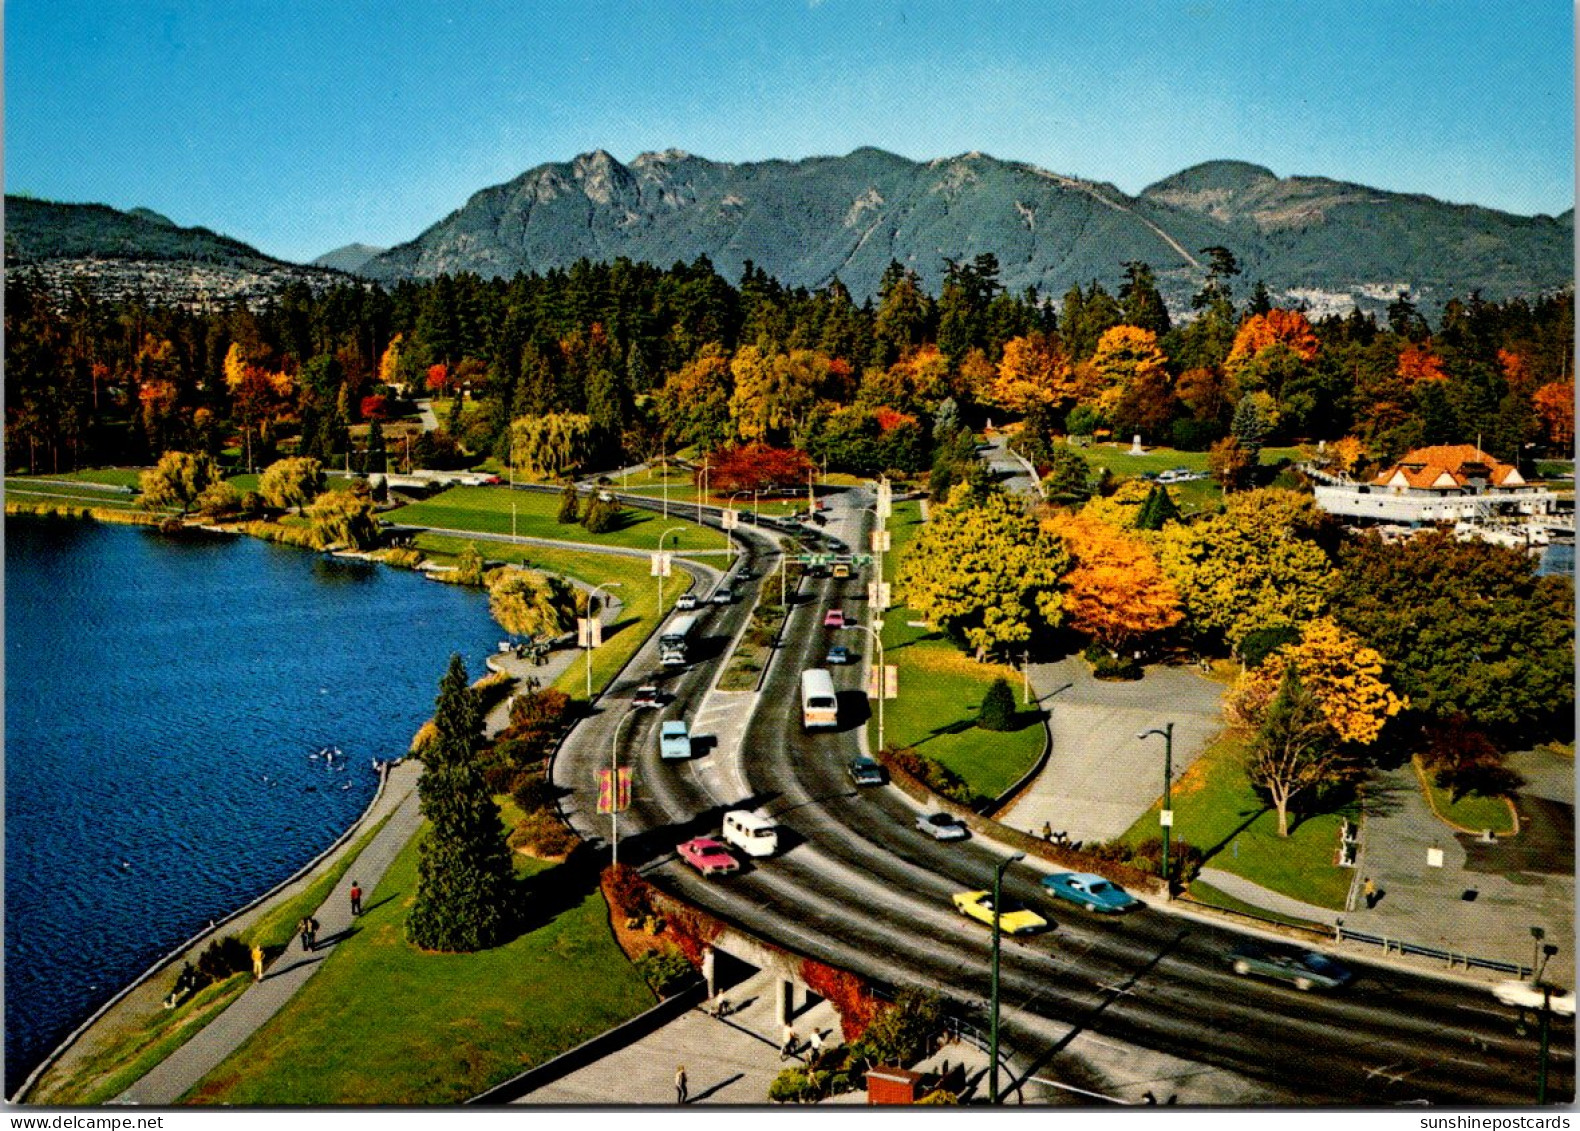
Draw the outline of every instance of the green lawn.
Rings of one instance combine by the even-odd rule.
[[[243,493],[257,491],[261,473],[255,472],[229,476],[226,481]],[[358,476],[327,469],[325,473],[325,485],[327,490],[344,489],[357,480]]]
[[[416,885],[418,835],[404,848],[369,898],[355,933],[340,944],[321,969],[276,1016],[185,1097],[183,1103],[256,1105],[403,1104],[454,1104],[573,1047],[651,1007],[654,996],[616,945],[608,924],[608,909],[589,870],[516,858],[531,925],[523,934],[496,949],[472,954],[428,954],[408,945],[402,932]]]
[[[1028,710],[1020,715],[1018,729],[1008,732],[987,732],[975,727],[975,717],[987,688],[998,675],[1009,679],[1019,695],[1020,675],[1007,666],[976,663],[936,632],[907,625],[918,615],[898,606],[885,613],[883,636],[886,662],[899,667],[899,696],[885,702],[885,740],[889,746],[910,746],[959,774],[979,794],[995,798],[1022,776],[1042,753],[1046,735],[1040,716]],[[897,503],[888,524],[892,537],[892,552],[884,556],[884,575],[892,582],[907,544],[922,528],[919,502]],[[876,702],[868,734],[873,746],[878,745]]]
[[[136,468],[98,468],[77,470],[56,474],[41,472],[31,476],[7,476],[8,487],[20,481],[24,481],[29,478],[65,480],[116,486],[139,486],[141,470]]]
[[[1276,813],[1256,796],[1243,770],[1244,749],[1238,740],[1228,735],[1220,737],[1178,778],[1171,795],[1175,813],[1174,837],[1196,846],[1209,856],[1205,865],[1238,875],[1278,893],[1321,907],[1343,909],[1353,873],[1334,864],[1342,818],[1354,812],[1321,814],[1297,823],[1293,817],[1290,837],[1278,838]],[[1132,845],[1159,836],[1158,801],[1120,839]]]
[[[1431,775],[1418,768],[1418,776],[1429,796],[1431,807],[1441,819],[1460,828],[1477,832],[1489,829],[1500,836],[1514,832],[1514,823],[1509,804],[1502,797],[1486,797],[1468,794],[1454,801],[1450,790],[1438,787],[1431,779]]]
[[[672,504],[689,503],[695,505],[701,490],[694,484],[692,471],[671,467],[667,474],[660,469],[648,468],[629,476],[611,476],[612,490],[654,498],[661,498],[665,495],[664,486],[668,482],[668,496]],[[772,517],[785,516],[805,507],[806,496],[804,490],[792,497],[759,497],[755,505],[760,513]],[[734,496],[711,491],[705,501],[706,505],[720,507],[732,506],[744,510],[753,510],[754,502],[750,493]]]
[[[455,487],[429,499],[387,512],[383,517],[393,522],[508,535],[512,532],[511,500],[515,499],[515,532],[520,536],[649,550],[656,549],[661,533],[679,527],[665,539],[665,549],[682,551],[722,550],[726,544],[723,533],[702,527],[675,513],[667,520],[659,513],[627,508],[620,528],[602,535],[589,534],[581,525],[560,525],[556,520],[560,498],[546,493],[522,492],[496,487]]]
[[[1208,452],[1189,452],[1163,447],[1147,448],[1145,454],[1138,456],[1130,455],[1130,444],[1104,441],[1091,446],[1073,449],[1095,465],[1108,468],[1114,475],[1133,476],[1146,472],[1160,472],[1180,467],[1202,472],[1207,470]],[[1286,458],[1294,460],[1301,458],[1301,450],[1297,447],[1267,447],[1261,451],[1261,462],[1265,467]]]
[[[611,592],[625,604],[613,631],[607,629],[603,645],[592,653],[592,671],[594,692],[605,686],[636,651],[652,629],[658,604],[657,579],[650,577],[646,560],[609,554],[503,543],[481,542],[477,545],[486,560],[519,563],[534,569],[570,576],[591,585],[619,583]],[[437,561],[446,564],[466,546],[465,538],[425,533],[418,536],[415,545]],[[577,697],[586,697],[586,667],[580,658],[553,685]],[[664,581],[664,604],[666,612],[673,609],[674,601],[690,582],[687,576],[678,572]]]
[[[5,494],[10,500],[22,502],[60,502],[123,510],[145,510],[139,496],[86,486],[79,487],[65,482],[45,482],[8,476],[5,483]]]
[[[1253,906],[1242,901],[1198,879],[1190,885],[1189,893],[1190,899],[1206,905],[1287,925],[1331,934],[1331,928],[1325,925]]]

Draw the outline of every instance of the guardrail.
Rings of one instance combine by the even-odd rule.
[[[1384,954],[1421,957],[1444,961],[1450,970],[1460,965],[1465,969],[1483,969],[1513,974],[1517,978],[1524,980],[1534,973],[1533,968],[1517,963],[1479,957],[1414,943],[1386,936],[1347,930],[1340,921],[1334,928],[1335,941],[1349,941],[1381,946]]]

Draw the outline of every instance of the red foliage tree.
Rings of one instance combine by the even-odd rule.
[[[372,395],[363,397],[360,403],[360,413],[362,418],[370,422],[376,420],[382,422],[390,418],[388,397],[382,395]]]
[[[710,470],[710,486],[715,492],[765,491],[777,488],[792,488],[804,484],[813,466],[806,453],[797,449],[776,449],[763,444],[752,444],[723,450]]]
[[[913,415],[885,406],[877,409],[874,415],[880,431],[887,433],[896,427],[906,423],[916,423],[916,419]]]
[[[436,363],[428,369],[426,377],[427,387],[432,391],[438,393],[444,393],[451,382],[448,367],[443,363]]]
[[[808,958],[801,963],[801,977],[810,990],[834,1006],[840,1018],[843,1038],[846,1043],[854,1042],[863,1035],[878,1010],[879,1004],[861,977]]]

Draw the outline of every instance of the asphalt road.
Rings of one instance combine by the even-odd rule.
[[[633,809],[621,817],[620,859],[643,869],[649,878],[759,937],[890,984],[935,987],[985,1027],[989,931],[954,914],[950,894],[988,886],[1001,852],[979,840],[940,845],[913,829],[917,806],[891,787],[856,790],[844,775],[867,712],[857,665],[836,670],[843,720],[840,731],[806,735],[799,726],[798,673],[817,665],[834,639],[863,652],[865,634],[824,630],[821,615],[830,606],[865,611],[864,579],[806,581],[737,760],[726,765],[702,744],[691,761],[663,763],[656,752],[658,722],[693,714],[747,618],[757,580],[739,584],[737,604],[707,614],[699,660],[682,672],[657,679],[656,644],[651,640],[602,702],[601,712],[576,729],[554,764],[567,817],[585,838],[608,840],[611,819],[595,815],[595,770],[610,764],[611,746],[635,686],[654,681],[676,696],[662,711],[645,711],[620,728],[620,763],[636,767]],[[1359,980],[1340,994],[1311,993],[1235,977],[1222,958],[1244,935],[1149,908],[1113,921],[1047,900],[1036,883],[1042,873],[1022,862],[1007,872],[1006,891],[1048,917],[1053,928],[1041,935],[1004,942],[1002,984],[1004,1046],[1017,1054],[1017,1072],[1134,1102],[1145,1091],[1184,1103],[1393,1105],[1402,1103],[1529,1104],[1536,1092],[1537,1052],[1533,1029],[1518,1033],[1515,1011],[1497,1003],[1485,988],[1423,977],[1386,967],[1358,966]],[[781,852],[730,877],[705,881],[673,856],[674,845],[694,835],[717,832],[724,811],[759,807],[781,821]],[[1573,1026],[1568,1020],[1555,1027],[1549,1096],[1564,1101],[1573,1095]],[[760,578],[777,565],[764,538],[744,530],[750,550],[737,565]],[[1033,1097],[1085,1103],[1077,1093],[1030,1088]],[[853,513],[867,502],[860,491],[842,500]]]

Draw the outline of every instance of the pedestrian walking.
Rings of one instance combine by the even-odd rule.
[[[815,1028],[808,1039],[808,1047],[810,1056],[814,1059],[820,1054],[823,1048],[823,1038],[820,1030]]]
[[[307,919],[306,949],[311,952],[316,950],[317,936],[320,925],[316,918],[309,916]]]
[[[353,880],[349,895],[351,907],[351,912],[354,918],[362,913],[362,891],[357,881]]]
[[[675,1076],[676,1099],[677,1105],[684,1105],[688,1098],[688,1081],[685,1067],[682,1065],[677,1068]]]
[[[1363,880],[1362,890],[1365,900],[1367,909],[1374,909],[1378,898],[1378,889],[1372,878],[1368,877]]]
[[[306,952],[311,951],[312,947],[311,942],[311,931],[309,927],[309,918],[304,916],[298,923],[297,928],[303,951]]]
[[[1042,829],[1042,838],[1046,841],[1053,841],[1053,832],[1050,822],[1045,822]]]
[[[264,952],[260,945],[254,944],[251,948],[251,955],[253,971],[255,976],[255,981],[260,981],[263,979],[264,967]]]
[[[796,1033],[792,1026],[786,1024],[783,1029],[781,1047],[781,1060],[793,1057],[799,1041]]]

